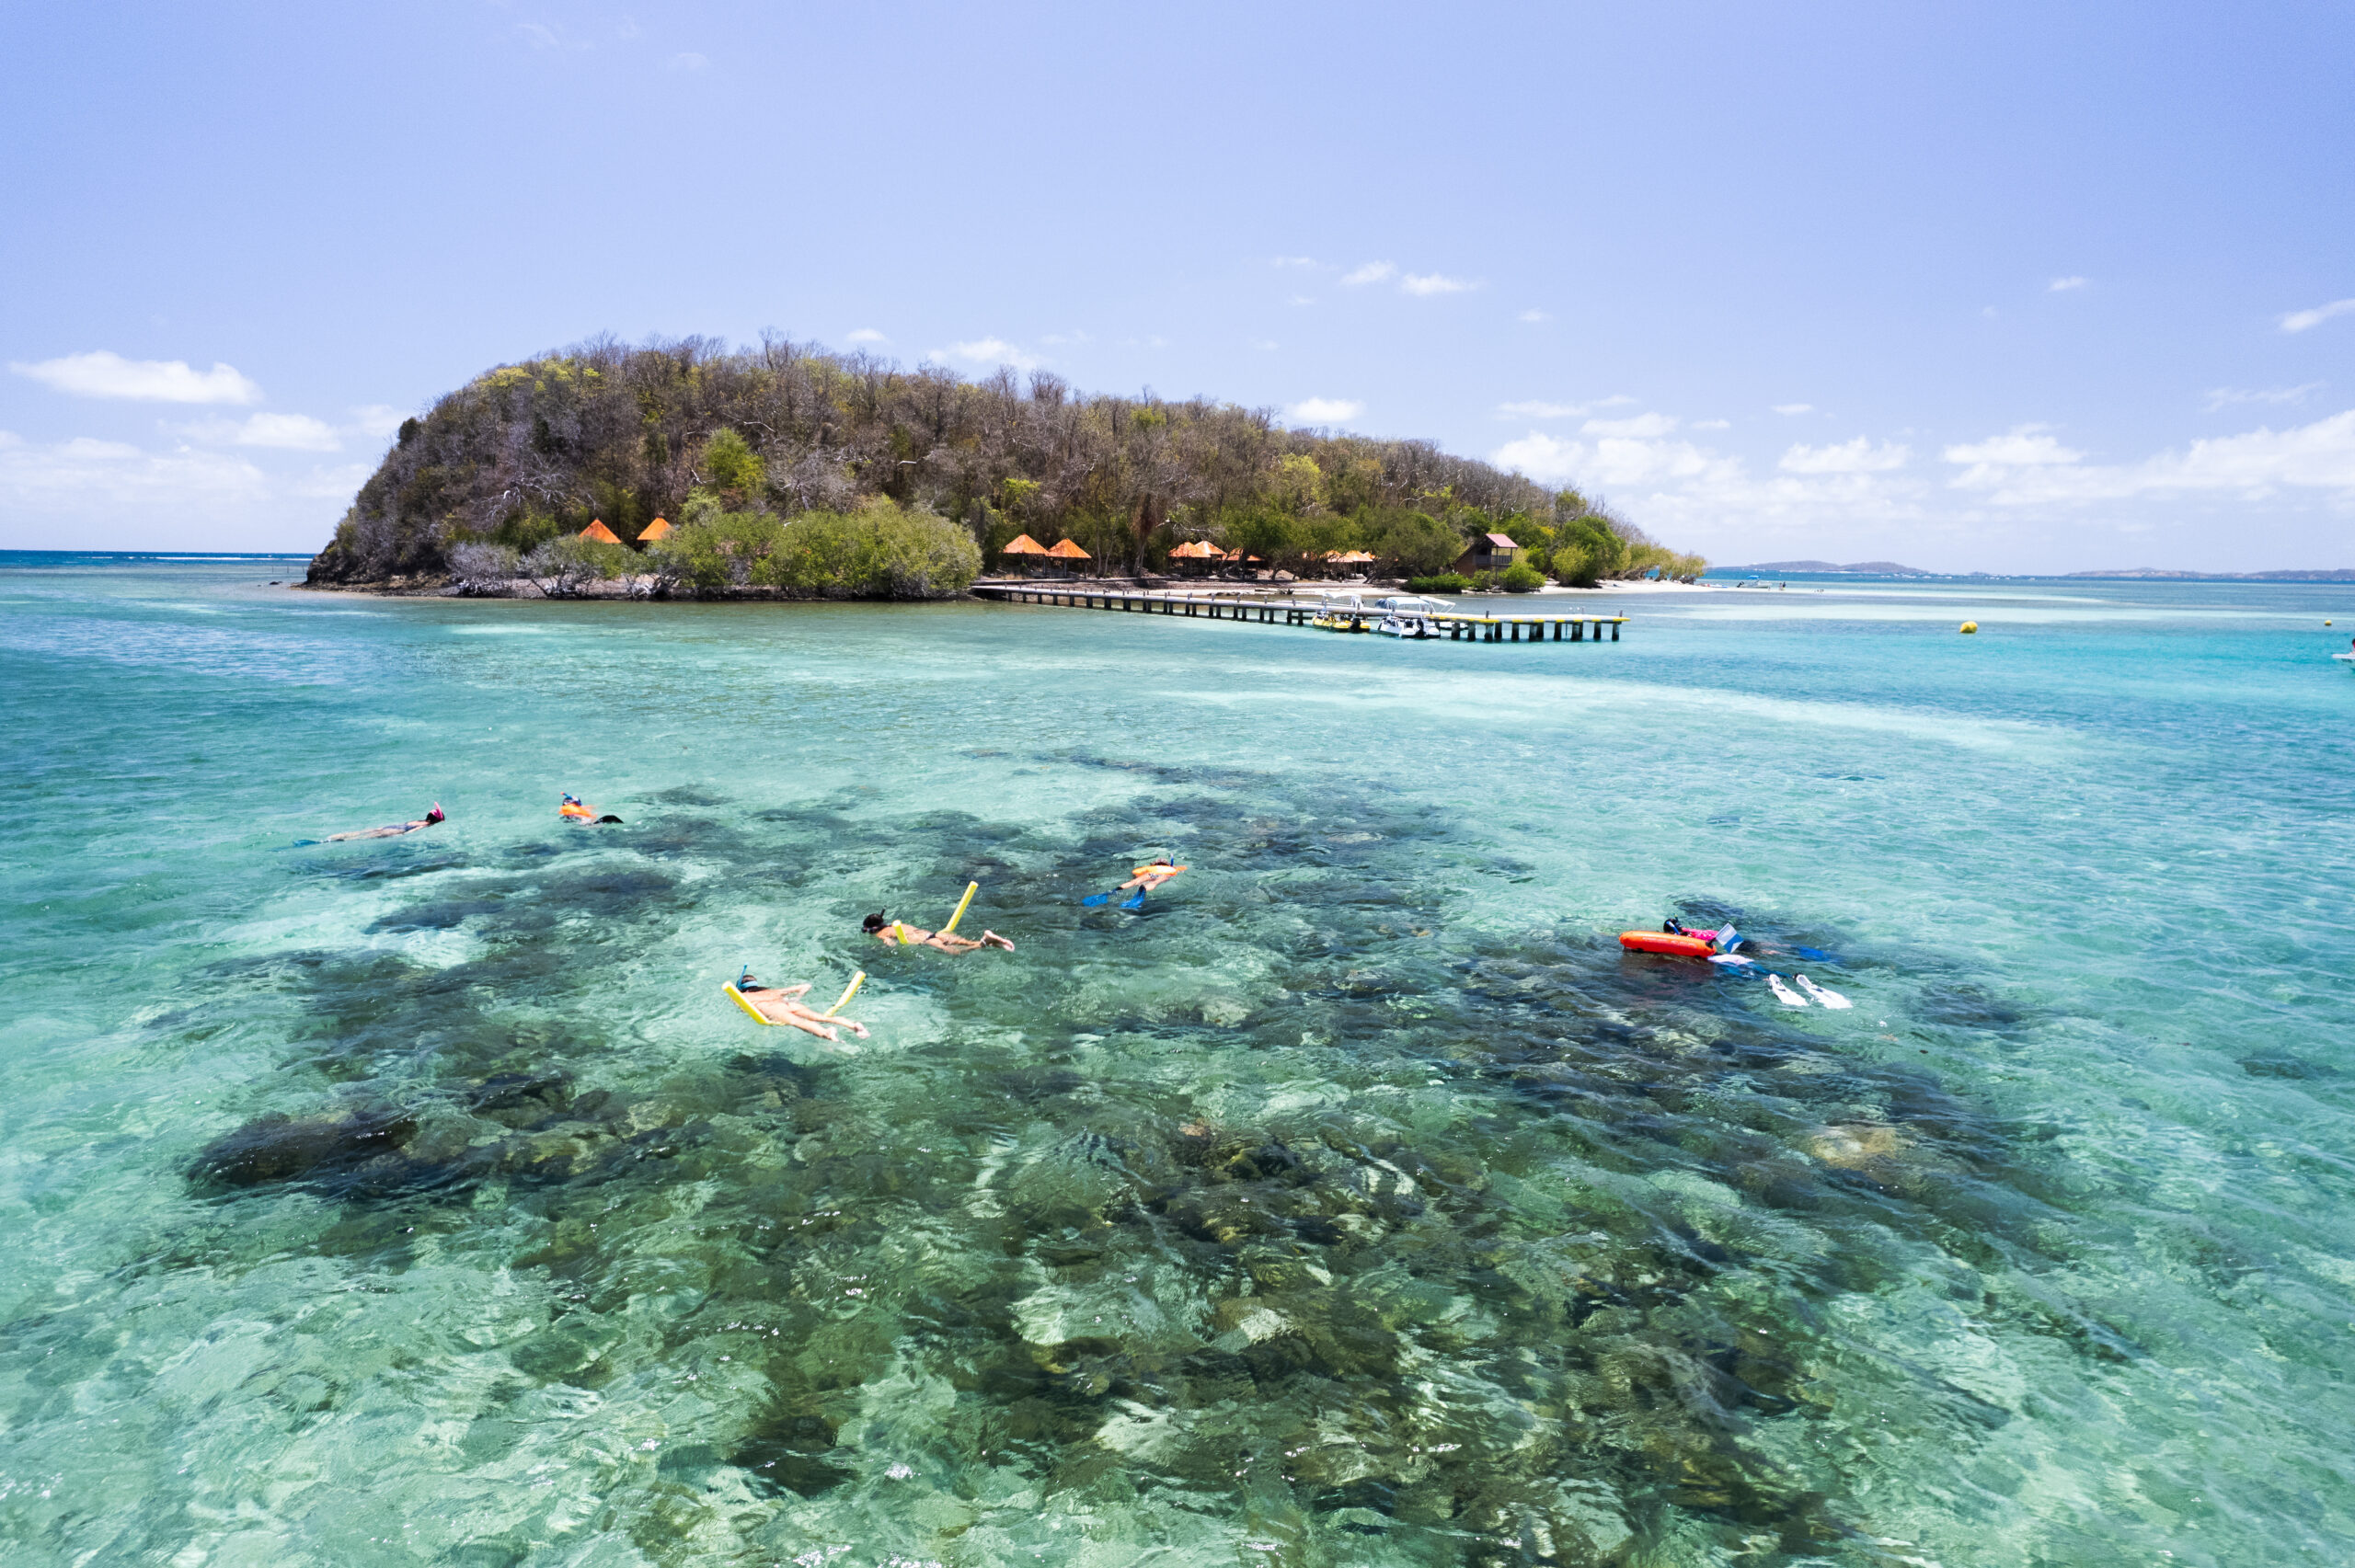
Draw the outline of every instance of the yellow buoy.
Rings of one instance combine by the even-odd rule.
[[[1980,628],[1975,621],[1967,621],[1960,625],[1959,630],[1962,634],[1976,634]]]
[[[942,931],[942,934],[952,934],[978,888],[978,881],[971,882],[956,910]]]

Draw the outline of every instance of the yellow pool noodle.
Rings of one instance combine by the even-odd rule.
[[[978,881],[970,882],[962,898],[947,924],[943,929],[942,934],[953,934],[957,925],[978,889]]]
[[[723,984],[723,990],[732,1000],[758,1023],[764,1025],[773,1025],[774,1021],[769,1019],[750,1002],[731,981]]]
[[[830,1019],[835,1017],[859,990],[867,977],[865,971],[856,971],[852,980],[835,1002],[826,1012],[823,1016]]]

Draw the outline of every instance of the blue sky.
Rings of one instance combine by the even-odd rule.
[[[1022,6],[618,6],[419,0],[385,6],[10,6],[0,17],[0,546],[316,548],[404,415],[490,365],[603,331],[754,338],[762,329],[971,371],[1039,364],[1092,389],[1207,395],[1379,435],[1422,436],[1602,494],[1667,542],[1730,563],[1809,556],[1999,571],[2355,567],[2355,7],[2329,5]]]

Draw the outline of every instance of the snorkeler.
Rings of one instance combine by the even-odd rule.
[[[1693,937],[1711,944],[1720,955],[1731,955],[1746,939],[1729,923],[1716,929],[1700,929],[1686,927],[1673,918],[1663,920],[1662,930],[1663,933]]]
[[[298,841],[299,844],[385,838],[405,835],[440,823],[446,819],[446,815],[436,801],[424,818],[406,822],[335,834],[319,841]]]
[[[1091,895],[1080,900],[1084,907],[1100,907],[1118,894],[1136,890],[1119,907],[1131,910],[1141,909],[1146,893],[1155,890],[1166,882],[1189,868],[1176,864],[1165,853],[1146,864],[1133,868],[1131,878],[1109,892]]]
[[[1007,939],[985,929],[980,939],[961,937],[948,932],[929,932],[890,918],[881,911],[864,917],[861,929],[879,941],[893,945],[928,945],[953,955],[960,955],[985,946],[995,946],[1012,952],[1015,945]]]
[[[579,797],[568,793],[562,795],[558,815],[565,820],[583,825],[597,824],[621,824],[623,819],[614,814],[600,815],[595,808],[581,802]]]
[[[731,988],[740,1001],[768,1023],[794,1027],[831,1042],[838,1039],[832,1024],[848,1028],[860,1037],[867,1037],[869,1032],[862,1024],[842,1017],[814,1013],[798,1000],[811,989],[808,982],[789,987],[767,987],[759,984],[748,969]]]

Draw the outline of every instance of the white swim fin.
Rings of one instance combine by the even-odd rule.
[[[1779,974],[1769,974],[1768,979],[1770,988],[1778,1002],[1787,1007],[1803,1008],[1808,1005],[1806,1000],[1789,989]]]
[[[1829,1009],[1844,1010],[1854,1007],[1853,1001],[1845,996],[1822,987],[1802,973],[1796,977],[1798,987],[1818,1004]]]

